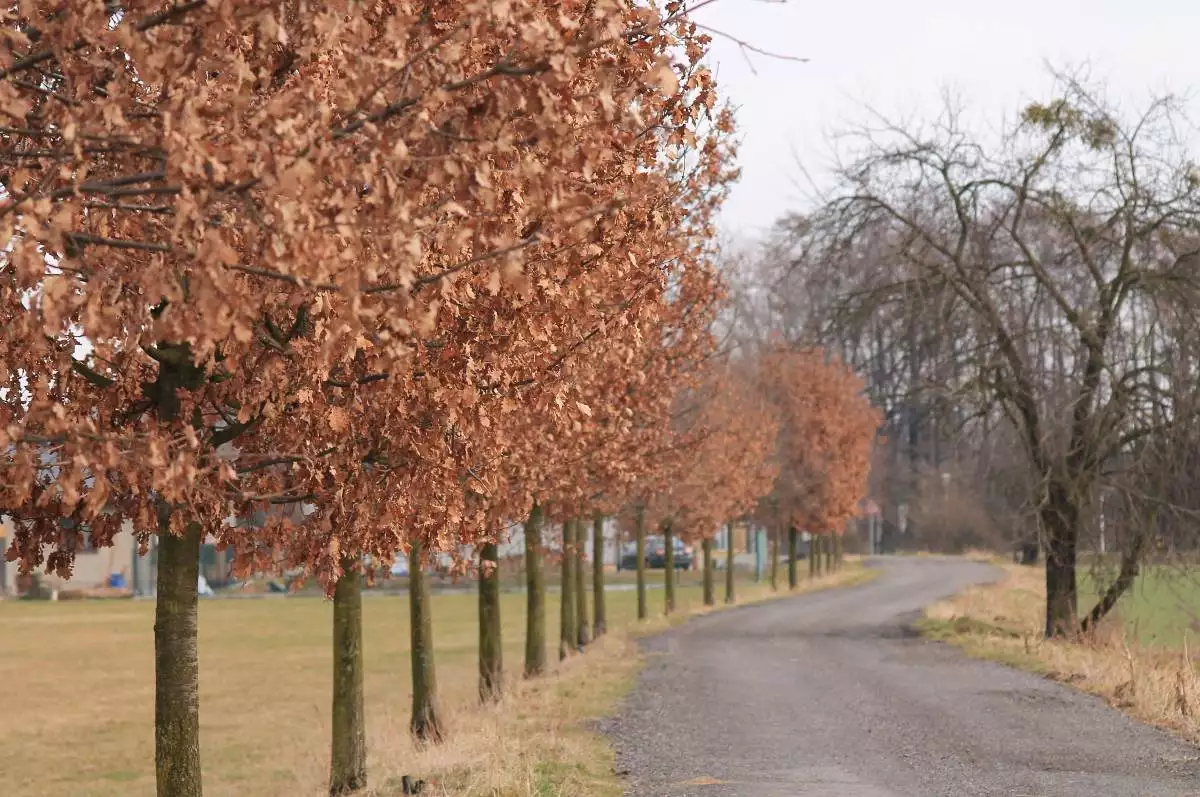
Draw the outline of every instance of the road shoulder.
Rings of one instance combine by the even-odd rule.
[[[1107,704],[1142,722],[1161,728],[1192,744],[1200,746],[1200,668],[1186,644],[1180,648],[1142,646],[1131,639],[1117,621],[1105,624],[1093,637],[1076,641],[1050,641],[1043,639],[1044,578],[1042,569],[999,563],[1006,575],[999,582],[971,587],[926,609],[915,627],[927,638],[949,643],[972,657],[991,660],[1042,676],[1103,699]]]

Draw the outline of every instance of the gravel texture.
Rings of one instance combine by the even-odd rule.
[[[972,584],[998,578],[999,570],[978,563],[920,558],[882,558],[871,563],[884,569],[879,578],[860,587],[826,591],[710,615],[646,641],[648,664],[619,716],[606,725],[618,750],[618,770],[628,777],[628,795],[647,797],[1200,797],[1200,751],[1129,719],[1095,699],[1033,675],[965,657],[951,647],[918,638],[907,628],[922,607]]]

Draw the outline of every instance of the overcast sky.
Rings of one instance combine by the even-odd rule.
[[[944,89],[953,89],[986,124],[994,125],[1032,99],[1046,99],[1053,85],[1046,64],[1061,68],[1089,64],[1092,77],[1106,80],[1116,96],[1131,107],[1166,90],[1193,95],[1200,84],[1200,58],[1196,42],[1200,24],[1200,3],[1190,0],[1005,0],[996,3],[973,0],[855,0],[766,2],[762,0],[718,0],[697,12],[697,20],[763,49],[811,59],[805,65],[743,52],[737,44],[715,33],[711,60],[724,94],[738,107],[743,176],[723,214],[722,227],[739,238],[761,234],[782,211],[802,208],[811,194],[801,163],[818,181],[828,174],[828,133],[867,118],[866,105],[892,116],[936,116]]]

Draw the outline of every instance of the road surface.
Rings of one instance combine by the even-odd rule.
[[[989,566],[961,561],[901,558],[877,560],[884,573],[868,585],[822,592],[708,616],[647,641],[649,663],[620,715],[607,726],[618,749],[617,764],[636,797],[1200,797],[1200,751],[1123,716],[1096,699],[1030,674],[967,658],[949,646],[922,640],[906,629],[923,606],[1000,573]]]

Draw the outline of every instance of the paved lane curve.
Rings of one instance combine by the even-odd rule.
[[[986,565],[954,560],[885,558],[872,563],[884,569],[880,577],[861,587],[828,591],[712,615],[647,641],[650,661],[620,715],[607,726],[618,749],[618,769],[629,777],[629,795],[640,797],[1200,797],[1200,751],[1131,720],[1095,699],[1038,677],[967,657],[948,646],[923,640],[906,630],[921,608],[968,585],[995,579],[1000,572]]]

